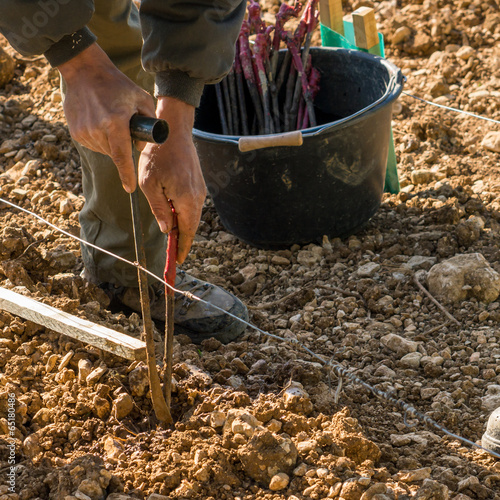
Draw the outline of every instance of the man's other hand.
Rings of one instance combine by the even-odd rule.
[[[183,263],[189,251],[199,224],[202,209],[206,194],[206,188],[197,153],[192,140],[192,131],[194,120],[194,107],[172,97],[158,97],[157,117],[166,120],[169,125],[169,137],[163,145],[147,144],[141,154],[139,165],[139,185],[148,200],[162,232],[167,233],[173,228],[173,218],[169,201],[171,200],[178,217],[179,241],[177,263]]]
[[[58,68],[66,84],[66,93],[64,101],[64,109],[71,135],[78,142],[89,149],[110,156],[117,167],[123,187],[129,193],[136,189],[136,178],[134,168],[129,123],[132,116],[136,113],[148,116],[155,116],[155,107],[153,98],[117,69],[98,44],[94,44],[67,62],[62,64]],[[136,146],[142,150],[146,143],[141,143]]]

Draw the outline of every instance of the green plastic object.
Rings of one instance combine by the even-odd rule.
[[[369,50],[359,48],[355,45],[353,23],[344,20],[344,29],[345,37],[327,27],[320,23],[320,28],[322,41],[322,45],[326,47],[338,47],[366,52],[383,57],[385,57],[383,35],[379,32],[379,44],[374,46]],[[397,163],[394,145],[393,135],[391,128],[391,133],[388,156],[384,191],[394,194],[399,193],[400,189],[397,167]]]

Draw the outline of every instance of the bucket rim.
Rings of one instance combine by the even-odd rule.
[[[300,130],[304,138],[311,137],[327,132],[332,129],[338,128],[357,121],[366,113],[391,102],[396,100],[402,92],[405,79],[400,68],[388,60],[379,56],[365,52],[356,50],[337,47],[311,47],[311,52],[326,51],[331,51],[349,53],[353,54],[360,59],[378,60],[389,71],[390,79],[385,92],[381,97],[372,103],[358,111],[346,117],[334,121]],[[218,134],[193,128],[193,137],[215,142],[233,143],[237,145],[241,137],[256,137],[269,135],[273,134],[260,134],[248,136]],[[286,49],[281,49],[280,52],[286,52]]]

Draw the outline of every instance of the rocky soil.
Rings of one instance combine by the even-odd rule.
[[[490,412],[500,404],[500,201],[500,127],[494,123],[432,107],[403,95],[395,107],[393,125],[402,189],[398,195],[385,195],[381,208],[363,231],[352,237],[274,252],[259,250],[242,243],[223,229],[211,201],[207,201],[198,236],[184,270],[230,289],[249,305],[252,323],[291,342],[283,342],[248,329],[238,341],[225,346],[211,339],[198,347],[182,336],[175,338],[174,428],[163,429],[154,422],[144,363],[129,362],[0,311],[0,500],[118,500],[175,498],[299,500],[333,498],[348,500],[500,499],[500,463],[490,454],[470,447],[374,396],[365,388],[346,379],[342,383],[300,345],[352,371],[369,384],[407,402],[451,432],[479,443]],[[411,94],[500,120],[500,12],[497,0],[351,2],[375,7],[389,57],[408,77],[405,90]],[[0,76],[0,196],[20,204],[73,234],[79,234],[78,213],[83,204],[78,156],[73,147],[63,118],[57,73],[40,58],[23,58],[1,43],[16,62]],[[0,285],[120,331],[139,337],[142,322],[136,313],[110,311],[107,295],[78,276],[82,268],[78,243],[25,214],[0,204]],[[9,488],[9,459],[14,441],[17,468],[14,494]],[[7,418],[12,393],[15,400],[15,431]]]

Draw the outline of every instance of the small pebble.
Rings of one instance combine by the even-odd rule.
[[[297,476],[301,477],[305,475],[307,471],[307,466],[305,463],[301,463],[293,470],[293,473],[296,477]]]
[[[226,416],[225,413],[219,411],[215,411],[210,414],[210,425],[215,428],[223,427],[226,420]]]
[[[74,209],[73,203],[68,199],[63,199],[60,203],[59,208],[59,212],[63,215],[68,215],[72,213],[73,213]]]
[[[57,141],[57,137],[55,135],[51,134],[47,134],[42,137],[42,141],[47,142],[55,142]]]
[[[92,364],[90,360],[86,359],[80,359],[78,362],[78,378],[80,383],[82,383],[86,382],[88,375],[91,373],[92,369]]]
[[[131,413],[134,407],[134,403],[133,399],[130,395],[126,393],[122,393],[114,400],[113,409],[114,415],[117,420],[121,420],[127,416]]]
[[[408,483],[422,481],[430,477],[432,470],[430,467],[428,467],[405,472],[401,472],[397,474],[398,479],[403,482]]]
[[[20,188],[16,188],[11,191],[12,196],[14,196],[17,200],[21,201],[27,196],[28,192],[29,191]]]
[[[63,369],[67,367],[67,366],[71,360],[74,354],[74,351],[69,351],[61,360],[58,367],[58,371],[62,371]]]
[[[86,380],[87,384],[91,386],[97,383],[107,371],[107,367],[97,367],[91,372],[89,374],[86,378]]]
[[[278,491],[284,489],[288,486],[290,479],[288,475],[284,473],[278,473],[272,477],[270,482],[269,487],[272,491]]]
[[[52,354],[48,359],[45,368],[46,372],[49,373],[53,370],[59,358],[60,357],[56,354]]]

